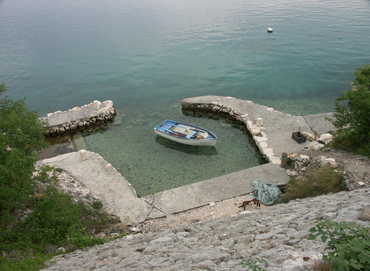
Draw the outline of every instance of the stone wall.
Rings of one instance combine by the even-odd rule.
[[[90,249],[56,257],[50,267],[45,269],[50,271],[71,270],[123,270],[127,271],[150,270],[173,271],[201,270],[226,271],[245,271],[249,269],[242,266],[242,262],[251,258],[263,258],[268,264],[266,269],[270,271],[292,271],[309,270],[315,260],[320,259],[325,246],[321,241],[312,241],[307,239],[309,229],[322,219],[330,219],[340,221],[352,221],[369,226],[369,217],[360,216],[365,207],[370,205],[370,188],[292,201],[287,204],[281,204],[265,208],[256,208],[251,211],[246,211],[235,217],[230,217],[203,223],[198,223],[171,230],[153,233],[131,235]]]
[[[45,132],[47,136],[56,136],[63,135],[67,133],[72,133],[77,131],[88,127],[101,125],[113,119],[116,114],[116,111],[113,105],[113,102],[109,100],[102,102],[98,101],[94,101],[86,105],[81,106],[77,106],[69,110],[65,111],[59,111],[52,113],[48,113],[46,117],[39,118],[44,124],[45,129],[46,127],[46,132]]]

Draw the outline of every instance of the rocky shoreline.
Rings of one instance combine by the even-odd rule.
[[[59,136],[76,132],[92,126],[98,126],[103,124],[112,120],[116,114],[116,110],[115,109],[112,101],[108,100],[103,102],[98,101],[94,101],[88,104],[81,106],[77,106],[65,111],[57,111],[52,113],[48,113],[46,117],[41,117],[40,119],[44,125],[45,129],[45,136]]]

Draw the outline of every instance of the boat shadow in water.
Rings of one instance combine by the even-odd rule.
[[[156,142],[167,148],[173,149],[174,150],[191,154],[200,155],[216,155],[218,154],[217,149],[213,146],[195,146],[187,145],[175,142],[159,136],[156,136],[155,139]]]

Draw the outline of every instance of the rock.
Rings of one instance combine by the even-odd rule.
[[[301,154],[299,156],[295,158],[295,160],[305,163],[309,162],[310,160],[310,156]]]
[[[301,132],[305,138],[309,141],[315,141],[316,138],[314,134],[304,131],[302,132]]]
[[[63,247],[58,247],[60,248],[57,248],[56,252],[59,253],[65,253],[66,251],[67,250]]]
[[[328,133],[324,133],[326,134],[321,134],[318,140],[321,143],[326,144],[330,143],[333,139],[333,135],[332,135]]]
[[[288,176],[293,177],[298,176],[298,172],[294,170],[288,169],[287,168],[286,172]]]
[[[323,148],[325,145],[315,141],[314,141],[310,143],[309,142],[308,149],[310,150],[317,151]]]
[[[141,232],[141,229],[137,227],[131,227],[128,229],[132,232],[136,233]]]
[[[256,126],[252,126],[250,130],[251,134],[257,136],[261,135],[261,128]]]
[[[116,238],[120,236],[120,234],[115,232],[113,233],[111,233],[110,236],[112,238]]]
[[[259,127],[263,127],[263,119],[260,117],[256,119],[256,125]]]
[[[360,212],[359,219],[363,221],[370,221],[370,205],[368,206],[363,207],[361,211]]]
[[[329,166],[333,168],[336,168],[338,166],[334,158],[328,158],[324,156],[320,156],[320,165],[323,166]]]

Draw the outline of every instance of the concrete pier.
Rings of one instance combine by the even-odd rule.
[[[96,198],[101,200],[106,211],[120,218],[123,223],[130,224],[136,224],[142,222],[147,219],[161,217],[200,207],[208,204],[211,202],[216,202],[247,194],[253,190],[251,182],[255,180],[260,180],[269,183],[273,183],[279,185],[283,185],[287,183],[289,179],[284,170],[277,165],[271,163],[262,165],[192,184],[164,191],[151,195],[146,196],[142,198],[138,197],[132,185],[114,168],[98,154],[85,150],[81,150],[38,161],[38,165],[48,165],[61,169],[71,176],[84,187]]]
[[[144,199],[154,207],[153,211],[150,213],[149,218],[155,218],[164,216],[207,205],[211,202],[216,202],[244,195],[253,191],[252,181],[257,180],[267,183],[279,185],[286,185],[289,179],[283,168],[271,163],[266,164],[243,170],[195,183],[164,191],[151,195],[145,196]]]
[[[202,115],[210,116],[217,115],[225,117],[241,123],[245,126],[253,138],[260,152],[271,162],[275,164],[281,164],[280,157],[283,152],[291,153],[300,151],[309,144],[308,142],[301,144],[292,139],[292,133],[298,131],[312,133],[333,130],[333,126],[325,118],[327,114],[310,115],[306,117],[302,116],[296,116],[278,111],[273,108],[253,103],[252,101],[239,99],[233,97],[213,96],[196,97],[183,99],[181,103],[183,113],[195,116]]]
[[[103,102],[98,101],[94,101],[86,105],[81,106],[77,106],[69,110],[65,111],[59,111],[52,113],[48,113],[46,117],[39,118],[43,122],[46,129],[46,136],[57,136],[62,135],[68,133],[72,133],[78,130],[95,125],[98,125],[110,120],[112,120],[116,113],[114,106],[112,101],[108,100]]]

